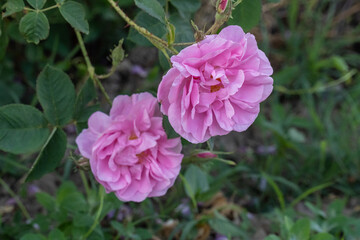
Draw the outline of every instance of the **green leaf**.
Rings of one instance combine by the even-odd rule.
[[[46,2],[46,0],[27,0],[27,1],[33,8],[38,9],[42,9],[44,6]]]
[[[185,188],[185,190],[188,196],[196,195],[196,194],[200,193],[205,192],[209,189],[209,185],[206,173],[204,172],[198,167],[194,165],[190,165],[186,171],[184,176],[189,185],[190,189]]]
[[[73,192],[66,194],[62,200],[60,202],[60,206],[62,209],[73,213],[84,212],[88,210],[88,206],[86,201],[84,197],[81,193],[77,192]]]
[[[217,212],[215,212],[215,218],[209,220],[209,223],[212,228],[213,229],[218,233],[228,236],[230,235],[232,237],[242,237],[245,239],[247,239],[245,234],[240,228],[224,217]]]
[[[201,2],[198,0],[171,0],[170,3],[178,9],[178,10],[181,14],[186,13],[193,13],[197,11],[200,7],[201,6]]]
[[[12,104],[0,107],[0,150],[17,154],[34,152],[40,149],[40,148],[45,142],[49,134],[49,130],[47,127],[48,123],[41,112],[35,108],[27,105],[17,104]]]
[[[232,12],[232,18],[229,19],[228,22],[229,25],[238,25],[242,27],[245,32],[246,32],[252,29],[252,28],[258,24],[261,18],[261,0],[243,0]]]
[[[45,39],[48,37],[50,28],[48,20],[44,13],[40,12],[30,12],[21,18],[19,27],[19,31],[23,34],[28,43],[33,43],[38,44],[40,41]]]
[[[163,8],[160,3],[156,0],[135,0],[135,4],[141,9],[147,13],[151,16],[159,20],[164,23],[165,23],[165,12]]]
[[[125,54],[124,50],[122,46],[123,42],[123,40],[122,38],[119,42],[111,52],[112,66],[115,67],[119,65],[119,63],[123,61]]]
[[[290,235],[290,239],[293,240],[309,240],[310,236],[310,221],[307,219],[301,219],[297,221],[291,229]]]
[[[55,210],[56,204],[55,198],[48,194],[44,192],[39,192],[37,193],[36,194],[36,198],[37,200],[47,211],[52,212]]]
[[[277,236],[272,234],[268,236],[263,240],[282,240]]]
[[[73,113],[74,109],[75,95],[75,88],[67,74],[59,69],[50,66],[46,66],[39,76],[38,76],[36,88],[37,88],[37,94],[39,101],[44,109],[45,115],[51,124],[58,126],[62,126],[68,123],[72,118]]]
[[[58,166],[62,159],[65,153],[66,149],[67,142],[66,135],[61,129],[55,128],[49,137],[47,143],[46,143],[32,166],[26,179],[26,181],[30,181],[41,178],[44,175],[54,170]]]
[[[55,240],[66,240],[64,233],[59,230],[59,229],[56,228],[52,230],[49,235],[48,239]]]
[[[326,233],[318,233],[320,234],[316,234],[312,239],[313,240],[332,240],[336,239],[330,234]]]
[[[87,121],[87,120],[91,114],[97,110],[98,110],[98,106],[96,105],[91,106],[87,106],[89,102],[96,98],[96,90],[94,86],[92,79],[88,79],[83,86],[80,91],[76,99],[74,115],[74,119],[79,122]]]
[[[155,35],[161,38],[167,33],[166,26],[161,22],[156,19],[156,18],[152,17],[144,12],[140,11],[136,16],[134,21],[139,25],[145,28],[150,32]],[[128,39],[139,45],[144,46],[153,46],[147,39],[138,33],[135,29],[131,28],[128,35]]]
[[[46,238],[40,234],[26,233],[28,234],[26,234],[19,239],[21,240],[46,240]]]
[[[6,17],[13,14],[14,13],[22,11],[25,7],[23,0],[8,0],[5,5],[6,9],[6,11],[3,15],[3,17]]]
[[[84,7],[80,3],[73,1],[67,1],[61,5],[59,9],[61,14],[64,18],[72,27],[81,32],[87,34],[89,34],[89,25],[86,19],[85,18],[85,12]]]

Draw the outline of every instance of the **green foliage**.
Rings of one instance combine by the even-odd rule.
[[[1,150],[17,154],[23,153],[27,153],[37,151],[45,142],[49,134],[49,130],[47,127],[47,122],[42,113],[38,110],[33,107],[27,105],[17,104],[12,104],[0,107],[0,148]]]
[[[135,0],[135,3],[137,7],[138,7],[147,13],[151,16],[157,19],[163,23],[165,23],[165,12],[163,8],[160,3],[156,0]]]
[[[33,8],[38,9],[38,10],[43,8],[46,2],[46,0],[27,0],[27,1]]]
[[[6,17],[15,13],[18,12],[22,11],[24,8],[25,7],[24,2],[23,0],[7,0],[6,5],[5,3],[6,11],[3,15],[3,17]]]
[[[48,20],[45,14],[41,12],[31,12],[22,17],[22,18],[20,22],[19,29],[21,33],[29,43],[33,43],[37,44],[42,40],[46,39],[48,37],[50,28]]]
[[[187,194],[190,198],[193,198],[200,193],[207,192],[205,191],[209,190],[209,185],[206,173],[203,171],[198,167],[194,165],[190,165],[186,171],[185,176],[186,182],[188,183],[188,187],[184,187]]]
[[[66,135],[61,129],[55,128],[52,133],[43,147],[34,163],[30,170],[28,175],[26,181],[30,181],[41,178],[44,175],[53,171],[59,164],[63,157],[65,153],[67,144]]]
[[[89,26],[88,22],[85,17],[85,11],[84,7],[80,3],[73,1],[64,1],[66,2],[62,3],[59,9],[61,14],[64,18],[72,27],[81,32],[87,34],[89,34]]]
[[[73,113],[74,109],[75,95],[75,90],[73,85],[70,79],[67,74],[60,70],[56,68],[47,65],[38,77],[37,82],[37,95],[40,102],[44,110],[45,115],[51,124],[55,126],[63,126],[70,122],[72,118]]]
[[[238,25],[242,27],[245,32],[249,31],[250,30],[258,24],[261,18],[261,6],[262,8],[261,0],[243,0],[232,12],[232,18],[229,19],[228,23],[232,25]]]

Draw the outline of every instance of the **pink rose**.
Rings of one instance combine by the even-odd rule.
[[[180,171],[183,155],[180,153],[182,148],[180,138],[172,139],[168,139],[162,125],[162,118],[156,98],[148,93],[141,93],[130,96],[119,96],[115,98],[109,116],[101,112],[96,112],[90,117],[88,122],[89,128],[82,131],[80,135],[77,137],[76,142],[82,155],[90,160],[91,169],[97,181],[104,186],[107,192],[114,192],[119,199],[123,201],[132,201],[139,202],[148,197],[163,196],[173,184]]]
[[[212,136],[227,134],[231,131],[244,131],[255,121],[260,109],[260,102],[264,101],[270,94],[273,88],[273,80],[270,76],[273,71],[268,59],[263,52],[259,50],[254,36],[249,33],[245,34],[239,26],[228,26],[217,35],[209,35],[202,41],[184,49],[177,55],[172,57],[171,61],[173,66],[163,78],[158,88],[158,99],[161,103],[161,111],[169,117],[170,123],[176,132],[192,143],[199,143],[207,141]]]

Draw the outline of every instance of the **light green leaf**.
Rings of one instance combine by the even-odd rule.
[[[135,4],[141,9],[153,17],[159,20],[164,23],[165,23],[165,12],[163,8],[160,3],[156,0],[135,0]]]
[[[331,234],[327,233],[318,233],[320,234],[316,234],[312,239],[313,240],[333,240],[335,239]]]
[[[171,4],[176,7],[181,14],[184,13],[193,13],[197,11],[200,7],[201,6],[201,2],[198,0],[170,0]]]
[[[20,21],[19,30],[24,36],[27,41],[27,42],[32,43],[38,44],[40,40],[44,40],[48,37],[50,28],[48,20],[44,13],[40,12],[31,12],[22,17]]]
[[[249,31],[250,30],[259,23],[259,22],[261,18],[261,0],[243,0],[232,12],[232,16],[233,17],[228,20],[228,24],[233,25],[238,25],[242,27],[245,32]]]
[[[125,52],[122,46],[123,44],[123,40],[122,38],[119,42],[111,52],[112,66],[114,67],[118,66],[120,62],[122,62],[125,56]]]
[[[52,230],[49,235],[48,239],[55,240],[66,240],[64,233],[59,230],[59,229],[56,228]]]
[[[227,219],[217,212],[215,212],[215,216],[214,218],[209,220],[209,223],[212,228],[213,229],[218,233],[228,236],[235,237],[241,237],[245,239],[247,239],[245,233],[237,226]]]
[[[55,126],[62,126],[68,123],[72,118],[73,113],[74,109],[75,95],[75,88],[67,74],[59,69],[50,66],[46,66],[39,76],[38,76],[36,88],[37,88],[37,94],[39,101],[44,109],[45,115],[51,124]]]
[[[67,143],[66,134],[60,129],[55,128],[52,133],[49,137],[47,142],[42,149],[30,170],[28,175],[25,181],[30,181],[41,178],[44,175],[54,170],[58,166],[62,159],[65,153]]]
[[[46,0],[27,0],[27,1],[33,8],[38,9],[42,9],[44,6],[46,2]]]
[[[5,3],[6,11],[4,15],[3,13],[3,17],[6,17],[14,13],[22,11],[25,7],[23,0],[7,0],[6,5]]]
[[[277,236],[272,234],[268,236],[263,240],[282,240]]]
[[[301,219],[297,221],[291,229],[290,235],[290,239],[293,240],[309,240],[310,236],[310,221],[307,219]]]
[[[48,194],[44,192],[39,192],[37,193],[36,194],[36,198],[39,203],[48,211],[51,212],[55,210],[56,205],[55,198]]]
[[[27,105],[17,104],[5,105],[7,106],[0,107],[0,150],[17,154],[33,152],[37,151],[45,142],[49,134],[49,130],[47,127],[47,122],[42,113],[35,108]]]
[[[186,191],[188,196],[196,195],[196,194],[200,193],[205,192],[209,189],[209,185],[206,173],[204,172],[198,167],[194,165],[190,165],[186,171],[184,176],[189,185],[191,189],[191,191],[188,190],[190,189],[185,188]]]
[[[87,34],[89,34],[89,25],[86,19],[85,18],[85,11],[83,5],[77,2],[73,1],[67,1],[61,5],[59,9],[61,14],[64,18],[72,27],[81,32]]]
[[[21,240],[46,240],[46,238],[40,234],[26,233],[28,234],[26,234],[19,239]]]

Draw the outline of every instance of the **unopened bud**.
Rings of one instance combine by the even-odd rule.
[[[85,171],[89,171],[90,169],[89,159],[82,157],[77,161],[75,161],[76,164],[79,169],[80,167],[80,169]]]
[[[218,13],[223,13],[225,11],[228,4],[228,1],[230,0],[220,0],[217,8]]]
[[[209,159],[211,158],[214,158],[219,157],[217,155],[211,152],[201,152],[195,155],[198,156],[196,157]]]

